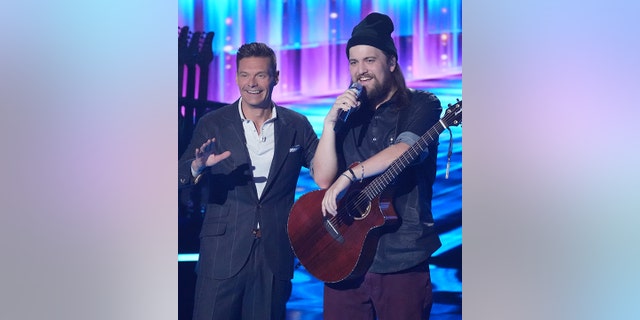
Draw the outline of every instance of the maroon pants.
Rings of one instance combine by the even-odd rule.
[[[389,274],[367,273],[363,278],[332,284],[324,284],[324,319],[339,320],[389,320],[398,319],[407,320],[411,319],[422,320],[428,320],[432,305],[432,288],[428,264],[424,263],[418,266],[402,272]]]

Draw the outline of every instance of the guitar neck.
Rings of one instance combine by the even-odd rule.
[[[396,179],[398,175],[432,143],[437,140],[439,136],[446,128],[444,121],[440,120],[422,136],[406,151],[399,157],[393,161],[387,170],[373,180],[361,192],[366,195],[369,201],[370,201],[379,195],[392,181]]]

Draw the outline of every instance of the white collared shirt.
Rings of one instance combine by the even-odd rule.
[[[241,97],[238,104],[238,110],[242,120],[246,143],[253,167],[252,169],[254,182],[256,186],[258,198],[260,198],[266,184],[269,174],[271,164],[273,159],[275,143],[274,138],[274,121],[277,117],[275,105],[272,106],[272,113],[270,118],[263,124],[259,135],[255,124],[244,116],[241,106],[242,102]]]

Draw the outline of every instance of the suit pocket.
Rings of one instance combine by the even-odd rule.
[[[202,229],[200,233],[200,238],[215,236],[219,236],[225,234],[227,224],[225,223],[207,223],[203,224]]]

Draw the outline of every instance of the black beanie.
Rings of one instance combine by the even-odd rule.
[[[359,45],[369,45],[377,48],[397,58],[397,51],[391,36],[394,26],[392,20],[386,15],[374,12],[366,16],[359,24],[354,27],[350,38],[347,43],[346,49],[347,59],[349,56],[349,50],[352,46]]]

